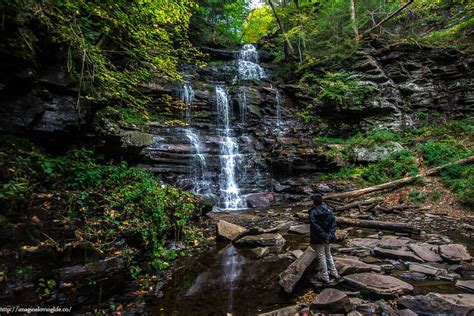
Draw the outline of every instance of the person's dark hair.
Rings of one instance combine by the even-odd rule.
[[[311,196],[312,202],[313,200],[314,205],[318,205],[322,204],[323,199],[321,194],[315,194]]]

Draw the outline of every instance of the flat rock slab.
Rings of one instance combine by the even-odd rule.
[[[439,252],[441,256],[442,257],[449,261],[466,261],[471,260],[471,256],[468,250],[464,245],[460,244],[448,244],[446,245],[440,245],[439,248]]]
[[[223,220],[221,220],[217,223],[216,227],[217,233],[217,239],[222,240],[232,241],[243,235],[243,234],[247,232],[247,229],[241,226],[234,224],[228,222]]]
[[[349,275],[343,277],[345,283],[350,287],[354,288],[358,290],[369,292],[381,295],[397,295],[407,293],[413,291],[413,286],[403,281],[391,276],[372,273],[361,273]]]
[[[302,225],[298,225],[290,226],[288,232],[291,233],[303,235],[305,235],[310,233],[310,225],[308,224],[304,224]]]
[[[423,274],[436,277],[437,276],[444,274],[448,274],[447,273],[446,269],[442,269],[434,267],[424,264],[419,264],[413,263],[409,265],[409,271]]]
[[[234,244],[239,247],[269,247],[271,252],[278,252],[282,249],[286,242],[282,235],[278,233],[264,233],[266,234],[254,235],[248,235],[241,238],[235,241]]]
[[[379,239],[367,238],[356,238],[352,239],[349,239],[348,244],[349,247],[357,247],[369,249],[372,249],[378,246],[380,242],[380,240]]]
[[[295,306],[290,306],[276,310],[271,311],[258,314],[258,316],[296,316],[300,315],[300,311],[304,308],[302,306],[298,305],[293,305]]]
[[[311,266],[316,257],[316,253],[312,247],[308,247],[301,256],[297,259],[284,271],[280,274],[279,279],[279,283],[287,293],[291,293],[298,282]]]
[[[378,247],[389,249],[406,249],[407,246],[412,240],[408,238],[401,238],[394,236],[383,236],[378,245]]]
[[[468,280],[462,281],[464,280],[460,280],[456,282],[456,287],[461,288],[461,289],[466,290],[470,292],[474,292],[474,280]]]
[[[356,273],[368,272],[373,271],[380,271],[381,269],[379,266],[365,263],[361,261],[356,258],[350,257],[334,257],[335,264],[339,274],[343,276]]]
[[[373,250],[375,256],[384,258],[397,259],[419,262],[423,262],[423,260],[410,251],[388,249],[376,247]]]
[[[472,315],[474,312],[474,294],[450,294],[428,293],[427,295],[411,296],[404,296],[397,300],[399,307],[407,308],[420,315]]]
[[[418,244],[411,244],[407,247],[411,250],[419,257],[425,261],[428,262],[441,262],[442,258],[435,252],[431,250],[431,249],[428,245]]]
[[[339,290],[331,288],[323,290],[315,299],[311,305],[311,311],[321,311],[327,313],[347,313],[353,309],[352,304],[348,296],[343,292]]]

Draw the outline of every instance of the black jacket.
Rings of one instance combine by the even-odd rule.
[[[310,223],[310,244],[319,244],[327,242],[332,242],[336,241],[336,236],[335,234],[337,226],[335,217],[332,211],[326,204],[322,203],[322,204],[315,206],[308,211],[309,215]]]

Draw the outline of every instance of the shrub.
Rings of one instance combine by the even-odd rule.
[[[465,148],[462,144],[451,136],[448,136],[443,139],[438,141],[429,141],[425,143],[418,146],[418,148],[421,152],[422,155],[425,162],[428,166],[434,166],[443,164],[451,162],[461,158],[466,157],[473,153],[473,149],[469,150]]]
[[[408,150],[401,150],[395,152],[388,156],[373,164],[370,164],[362,173],[363,179],[372,184],[376,184],[386,182],[404,177],[404,176],[415,175],[418,173],[418,168],[415,156],[414,156],[412,151]]]

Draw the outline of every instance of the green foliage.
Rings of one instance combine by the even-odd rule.
[[[265,36],[269,34],[275,30],[277,26],[274,16],[271,10],[268,6],[262,6],[251,11],[248,16],[246,20],[243,24],[243,34],[242,38],[244,43],[255,43]]]
[[[190,44],[187,38],[187,34],[191,10],[196,4],[191,0],[168,1],[151,1],[147,0],[133,1],[118,0],[70,1],[23,0],[19,1],[7,0],[2,6],[3,15],[9,30],[14,30],[8,36],[7,50],[15,51],[21,48],[33,58],[43,52],[37,48],[36,42],[41,41],[41,47],[48,45],[57,48],[63,54],[64,63],[79,81],[82,99],[99,101],[113,99],[118,103],[144,109],[144,105],[150,101],[149,97],[142,94],[139,88],[141,84],[158,77],[173,79],[181,79],[178,62],[196,62],[201,55]]]
[[[416,158],[410,150],[399,150],[388,156],[383,158],[375,163],[369,165],[362,173],[362,178],[371,184],[378,184],[401,178],[407,176],[412,176],[418,174],[418,168]]]
[[[372,90],[369,85],[361,83],[357,80],[354,77],[351,73],[345,72],[338,72],[334,73],[327,73],[324,78],[316,79],[321,88],[317,95],[317,98],[328,104],[344,104],[359,105],[363,103],[365,98]]]
[[[464,147],[459,141],[450,136],[448,136],[442,140],[436,141],[429,141],[425,143],[418,146],[418,148],[421,152],[422,155],[425,162],[428,166],[434,166],[448,163],[459,159],[465,157],[472,155],[474,151],[473,149],[469,150]]]
[[[426,201],[426,194],[416,189],[414,189],[409,192],[408,199],[409,201],[417,205],[419,205]]]
[[[89,149],[75,149],[62,156],[51,157],[31,144],[17,145],[14,139],[1,137],[0,148],[5,148],[0,153],[0,168],[2,176],[0,190],[0,206],[7,209],[12,209],[29,206],[24,203],[31,203],[45,192],[68,204],[63,209],[68,213],[62,214],[69,218],[70,224],[75,226],[76,237],[98,243],[105,250],[108,243],[122,236],[140,236],[143,249],[148,249],[153,265],[159,269],[167,267],[167,261],[176,257],[174,251],[165,248],[164,244],[170,233],[179,238],[180,231],[189,224],[195,210],[195,199],[192,195],[160,182],[149,172],[128,166],[124,163],[117,165],[98,163]]]
[[[344,139],[340,138],[329,137],[321,136],[315,136],[317,137],[313,137],[313,140],[317,142],[327,143],[332,144],[342,144],[346,141]]]
[[[472,210],[474,209],[474,165],[455,165],[442,170],[440,173],[444,184],[454,192],[460,202],[468,207]]]

